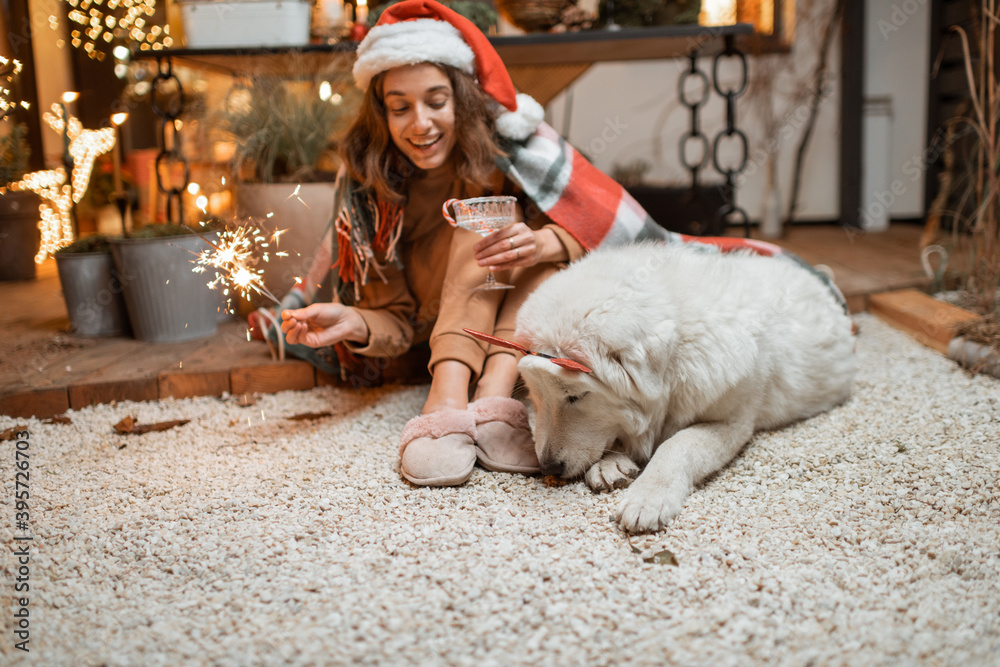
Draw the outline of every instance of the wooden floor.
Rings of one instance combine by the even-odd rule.
[[[49,417],[97,403],[202,395],[241,394],[308,388],[331,381],[302,361],[273,362],[265,343],[247,340],[245,323],[237,319],[221,323],[217,336],[186,343],[148,343],[128,338],[80,338],[69,333],[69,324],[53,260],[40,266],[36,281],[0,283],[0,415]],[[922,227],[896,223],[885,233],[864,233],[835,226],[798,226],[777,242],[809,262],[830,267],[853,312],[865,310],[870,294],[906,287],[926,288],[929,284],[920,265],[918,243]]]

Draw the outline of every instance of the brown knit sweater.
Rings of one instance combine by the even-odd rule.
[[[497,273],[497,279],[515,283],[516,289],[478,292],[471,289],[485,279],[486,269],[476,263],[472,247],[481,237],[470,231],[452,228],[443,217],[441,207],[446,199],[482,196],[489,192],[470,192],[457,181],[453,165],[449,163],[411,183],[403,215],[402,231],[397,249],[403,268],[388,265],[381,268],[381,277],[374,270],[362,289],[358,309],[369,330],[368,345],[348,344],[349,349],[360,355],[376,357],[394,357],[403,354],[415,344],[430,341],[431,352],[430,371],[439,360],[452,359],[465,363],[478,378],[487,353],[510,353],[502,348],[489,348],[460,330],[466,327],[505,337],[511,335],[517,309],[533,288],[558,267],[551,264]],[[527,223],[535,230],[547,226],[554,231],[567,250],[570,260],[583,256],[584,248],[564,230],[541,215]],[[497,189],[511,190],[511,185],[503,183],[503,174],[497,170]],[[518,219],[524,220],[524,213],[518,205]]]

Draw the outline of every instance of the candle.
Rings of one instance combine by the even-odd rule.
[[[343,24],[344,14],[344,0],[324,0],[322,5],[328,25],[332,27],[336,27]]]
[[[367,0],[357,0],[356,23],[367,26],[368,9]]]
[[[124,112],[120,112],[112,115],[111,120],[115,130],[115,145],[112,151],[113,168],[114,188],[115,195],[123,192],[121,174],[122,149],[121,132],[121,125],[126,121],[128,114]]]
[[[76,101],[79,97],[79,93],[72,91],[67,91],[62,94],[61,99],[63,106],[64,112],[66,108],[65,105]]]

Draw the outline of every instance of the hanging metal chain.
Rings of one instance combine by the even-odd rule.
[[[172,71],[172,62],[168,59],[157,59],[158,71],[152,83],[151,100],[152,111],[160,118],[160,134],[159,138],[160,150],[155,163],[156,178],[159,191],[166,195],[166,221],[184,225],[183,195],[189,183],[190,175],[190,167],[181,150],[181,136],[179,130],[179,118],[183,111],[184,99],[183,89],[180,81]]]
[[[689,55],[689,67],[682,72],[678,80],[678,97],[682,105],[690,111],[690,128],[681,138],[679,149],[681,163],[691,174],[691,190],[692,196],[698,196],[699,180],[699,171],[707,165],[710,155],[708,137],[700,130],[700,114],[701,108],[708,100],[711,90],[711,86],[705,73],[697,68],[697,51],[692,51]],[[698,160],[689,159],[689,146],[694,143],[699,143],[702,151]],[[700,90],[700,95],[689,98],[689,88],[691,80],[696,80]]]
[[[728,225],[742,224],[746,237],[750,236],[749,218],[746,211],[736,205],[736,184],[737,178],[747,166],[749,151],[747,136],[736,127],[736,100],[746,91],[748,83],[748,70],[746,56],[734,47],[734,37],[726,35],[725,40],[725,47],[722,52],[716,54],[713,60],[713,85],[717,93],[725,99],[726,107],[726,127],[716,135],[712,147],[712,158],[715,169],[724,176],[723,197],[725,202],[718,214],[721,224]],[[737,82],[733,87],[724,90],[721,84],[719,75],[720,65],[727,60],[734,60],[739,68]],[[724,166],[720,158],[721,146],[724,138],[738,140],[737,157],[733,165]]]

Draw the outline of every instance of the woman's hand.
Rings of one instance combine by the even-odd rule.
[[[567,251],[554,232],[548,229],[533,230],[522,222],[518,222],[496,231],[482,239],[473,246],[479,266],[490,267],[495,270],[507,270],[517,267],[529,267],[539,263],[565,261],[569,259]]]
[[[315,348],[328,346],[345,340],[360,343],[367,343],[369,334],[367,325],[356,309],[336,303],[316,303],[300,309],[284,310],[281,314],[282,319],[281,328],[289,344],[302,344]]]

